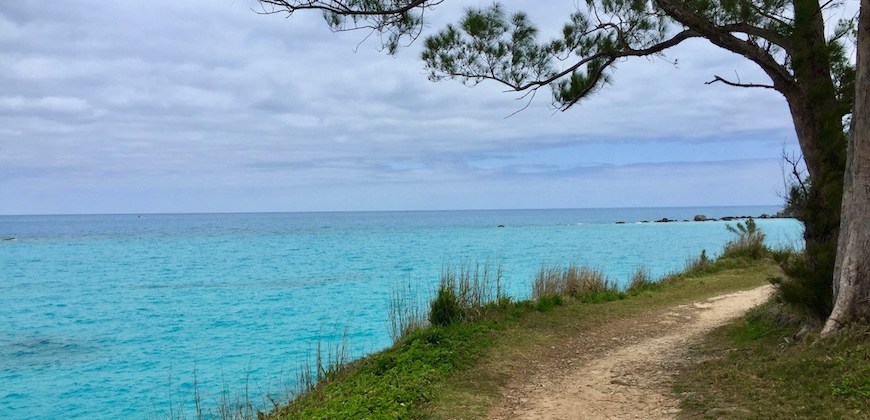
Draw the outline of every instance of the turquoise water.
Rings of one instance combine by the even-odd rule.
[[[443,267],[467,261],[486,261],[503,266],[512,296],[527,297],[531,279],[542,263],[561,264],[576,262],[602,269],[611,279],[624,283],[639,266],[647,266],[656,277],[681,268],[687,258],[697,256],[702,248],[714,256],[731,237],[723,222],[685,223],[633,223],[641,220],[690,219],[697,213],[713,217],[775,213],[774,207],[689,208],[329,213],[45,216],[0,216],[0,239],[16,238],[0,242],[0,403],[0,418],[162,418],[181,409],[192,418],[194,379],[207,408],[218,400],[223,389],[242,394],[246,386],[257,403],[263,393],[280,393],[294,380],[294,373],[318,340],[329,343],[345,332],[355,357],[388,346],[387,307],[391,290],[410,282],[425,289],[436,282]],[[771,244],[800,244],[800,223],[789,219],[758,220]]]

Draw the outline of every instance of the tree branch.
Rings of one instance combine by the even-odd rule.
[[[680,0],[656,0],[657,4],[672,18],[706,38],[715,45],[743,56],[759,65],[764,72],[773,80],[773,88],[784,95],[796,90],[796,82],[791,72],[784,66],[775,60],[773,56],[754,43],[737,38],[730,32],[712,23],[702,16],[689,9]]]
[[[718,82],[731,86],[737,87],[750,88],[757,88],[776,89],[774,86],[770,85],[750,83],[745,83],[739,82],[739,77],[737,82],[733,82],[725,79],[717,75],[715,75],[713,80],[704,83],[708,85]]]
[[[429,7],[437,5],[445,0],[409,0],[407,4],[403,6],[390,9],[380,9],[368,10],[356,8],[347,4],[343,1],[331,0],[333,1],[311,0],[257,0],[261,3],[273,6],[273,11],[267,11],[264,13],[279,13],[285,10],[289,15],[298,10],[318,10],[343,16],[373,16],[396,15],[406,13],[418,7]]]
[[[603,58],[608,58],[610,63],[619,58],[643,56],[651,55],[659,53],[680,43],[688,39],[700,36],[692,30],[684,30],[673,37],[669,39],[644,49],[634,49],[628,48],[624,51],[610,52],[601,52],[585,57],[564,70],[560,72],[556,73],[545,79],[529,82],[523,85],[516,85],[505,83],[518,91],[526,90],[534,87],[547,85],[570,74],[591,61]]]
[[[744,22],[740,22],[719,26],[718,28],[725,31],[743,33],[752,36],[756,36],[780,47],[788,53],[792,54],[794,50],[792,43],[789,39],[774,31],[754,26]]]

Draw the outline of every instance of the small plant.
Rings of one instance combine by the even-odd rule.
[[[636,295],[644,291],[657,289],[659,286],[652,278],[651,274],[648,268],[644,267],[639,267],[630,279],[630,283],[625,293]]]
[[[563,303],[561,295],[548,295],[546,296],[542,296],[537,299],[536,309],[541,312],[548,312],[553,310],[557,306],[561,306]]]
[[[745,223],[738,222],[736,226],[726,225],[727,230],[737,235],[737,238],[727,243],[724,248],[722,256],[728,258],[742,258],[759,259],[767,255],[769,251],[764,244],[765,235],[757,226],[753,218],[748,218]]]
[[[710,269],[712,263],[706,253],[706,250],[702,250],[701,254],[695,258],[687,258],[682,274],[688,275],[704,273]]]

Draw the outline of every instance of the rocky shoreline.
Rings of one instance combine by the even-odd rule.
[[[793,218],[792,216],[784,214],[781,212],[773,215],[766,214],[762,214],[759,216],[728,216],[717,218],[709,218],[704,214],[695,215],[692,220],[686,219],[681,220],[677,219],[662,218],[662,219],[650,221],[646,220],[640,221],[636,223],[660,223],[683,222],[699,222],[722,221],[730,221],[752,219],[776,219]],[[616,224],[625,224],[630,222],[622,221],[617,221]]]

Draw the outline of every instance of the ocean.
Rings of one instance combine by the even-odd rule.
[[[682,268],[686,260],[704,251],[715,257],[733,235],[726,230],[727,222],[638,223],[663,219],[691,220],[697,213],[712,217],[773,215],[776,206],[744,207],[307,213],[0,216],[0,381],[0,418],[78,418],[89,419],[195,417],[194,394],[199,394],[205,409],[214,408],[222,396],[244,396],[246,390],[255,404],[265,405],[263,395],[282,395],[319,341],[327,346],[346,338],[354,358],[389,346],[388,308],[391,292],[411,284],[424,295],[434,289],[443,268],[478,263],[502,267],[512,297],[527,298],[534,273],[544,265],[582,264],[602,270],[609,278],[624,285],[639,267],[646,267],[656,278]],[[800,223],[792,219],[757,220],[770,245],[802,246]]]

